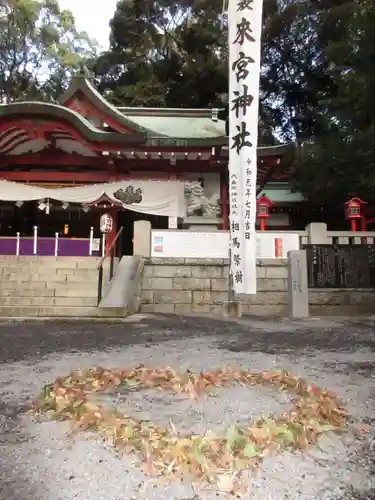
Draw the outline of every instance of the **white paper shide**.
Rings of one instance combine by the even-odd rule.
[[[228,11],[229,36],[229,184],[231,251],[231,269],[234,291],[238,294],[256,294],[256,234],[255,229],[256,211],[257,150],[259,94],[260,60],[263,0],[229,0]]]

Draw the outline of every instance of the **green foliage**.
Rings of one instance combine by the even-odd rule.
[[[227,50],[226,34],[221,30],[220,3],[215,0],[186,1],[158,0],[136,0],[132,2],[125,0],[119,2],[111,24],[111,50],[98,59],[95,70],[101,76],[100,89],[110,91],[113,100],[124,105],[152,105],[176,107],[200,107],[222,104],[222,94],[227,94],[227,69],[225,61]]]
[[[294,169],[295,188],[303,192],[313,204],[342,205],[349,197],[358,196],[368,202],[375,202],[375,117],[374,113],[375,99],[374,89],[375,79],[372,63],[375,59],[375,5],[373,1],[365,0],[350,1],[346,0],[326,1],[326,10],[320,16],[321,27],[319,33],[331,79],[334,83],[334,91],[329,88],[319,96],[315,112],[316,120],[322,126],[304,145],[301,156]]]
[[[302,148],[292,172],[294,188],[302,192],[315,205],[329,204],[339,206],[351,196],[357,195],[369,202],[375,201],[374,151],[375,137],[374,109],[375,105],[375,73],[372,68],[375,57],[375,3],[371,0],[264,0],[260,105],[260,144],[273,144],[279,141],[296,141]],[[54,99],[62,92],[72,71],[83,61],[88,61],[95,72],[98,89],[116,105],[128,106],[181,107],[223,107],[220,117],[225,118],[228,107],[228,48],[226,18],[222,14],[222,2],[218,0],[119,0],[111,23],[110,50],[97,56],[93,45],[86,34],[77,32],[72,14],[59,8],[57,0],[3,0],[0,4],[0,100],[13,101],[19,99]]]
[[[307,139],[320,132],[321,124],[319,118],[320,101],[329,93],[335,92],[335,83],[329,68],[329,63],[325,55],[325,43],[321,36],[322,24],[322,13],[327,7],[330,0],[265,0],[262,52],[262,59],[261,98],[274,126],[283,139],[287,141],[295,140],[299,141]]]
[[[228,48],[226,18],[222,14],[222,3],[217,0],[151,0],[133,1],[123,0],[118,3],[111,25],[110,50],[99,57],[94,69],[98,77],[98,88],[116,105],[188,108],[217,107],[223,108],[222,119],[227,115],[228,75]],[[271,144],[276,143],[270,125],[270,115],[266,106],[261,105],[261,143]]]
[[[375,178],[373,172],[375,134],[374,130],[375,76],[372,66],[375,56],[375,3],[371,0],[264,0],[260,110],[260,144],[272,144],[279,140],[296,142],[303,147],[292,172],[294,187],[305,194],[313,204],[341,205],[350,195],[358,195],[370,202],[374,197]],[[228,90],[227,33],[225,22],[221,14],[222,2],[214,0],[120,0],[111,23],[111,49],[98,59],[95,66],[99,87],[114,103],[121,105],[187,107],[227,106],[225,101]]]
[[[0,101],[7,102],[28,99],[50,99],[58,96],[66,85],[70,71],[78,67],[81,62],[96,55],[95,48],[86,33],[80,33],[76,30],[74,17],[71,12],[60,10],[57,0],[4,0],[0,6]]]

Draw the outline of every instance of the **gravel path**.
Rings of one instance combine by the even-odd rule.
[[[367,433],[323,437],[317,448],[312,448],[305,454],[286,453],[266,459],[257,474],[248,480],[248,492],[245,498],[259,500],[375,500],[375,322],[343,320],[298,322],[249,319],[234,323],[196,317],[187,318],[139,315],[121,324],[43,322],[0,324],[0,500],[145,500],[212,500],[228,498],[223,494],[197,488],[193,490],[190,485],[150,479],[139,470],[134,456],[117,456],[114,450],[90,436],[79,435],[73,439],[68,434],[68,423],[36,422],[24,413],[31,399],[44,384],[79,367],[99,365],[111,367],[132,366],[141,362],[149,366],[169,365],[180,370],[189,369],[197,371],[227,365],[239,365],[249,370],[286,369],[334,391],[343,399],[354,421],[366,420],[369,426]],[[289,398],[271,389],[233,387],[219,390],[213,395],[204,397],[196,404],[178,397],[154,391],[132,392],[127,399],[121,394],[115,398],[107,396],[105,403],[166,426],[170,420],[180,432],[203,432],[208,428],[219,431],[235,421],[243,424],[254,416],[283,412],[291,406]]]

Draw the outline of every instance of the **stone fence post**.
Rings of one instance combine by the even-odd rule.
[[[146,258],[151,257],[151,235],[152,237],[151,228],[151,222],[144,220],[134,221],[133,238],[133,255],[144,257]]]
[[[324,223],[313,222],[306,226],[306,230],[308,234],[308,244],[312,245],[313,244],[329,244],[332,242],[328,236],[327,229],[327,225]]]
[[[308,286],[307,267],[306,250],[292,250],[288,252],[288,296],[289,316],[293,318],[305,318],[309,317],[309,307]]]

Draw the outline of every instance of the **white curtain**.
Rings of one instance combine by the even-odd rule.
[[[54,189],[35,186],[3,180],[0,183],[0,201],[26,201],[43,200],[48,199],[63,202],[83,204],[89,204],[94,203],[104,196],[106,196],[112,201],[116,203],[122,203],[114,197],[114,193],[120,189],[125,189],[130,186],[136,189],[140,188],[142,191],[142,202],[130,205],[122,204],[123,208],[134,211],[147,214],[177,217],[186,217],[186,207],[184,193],[184,182],[176,181],[124,181]]]

